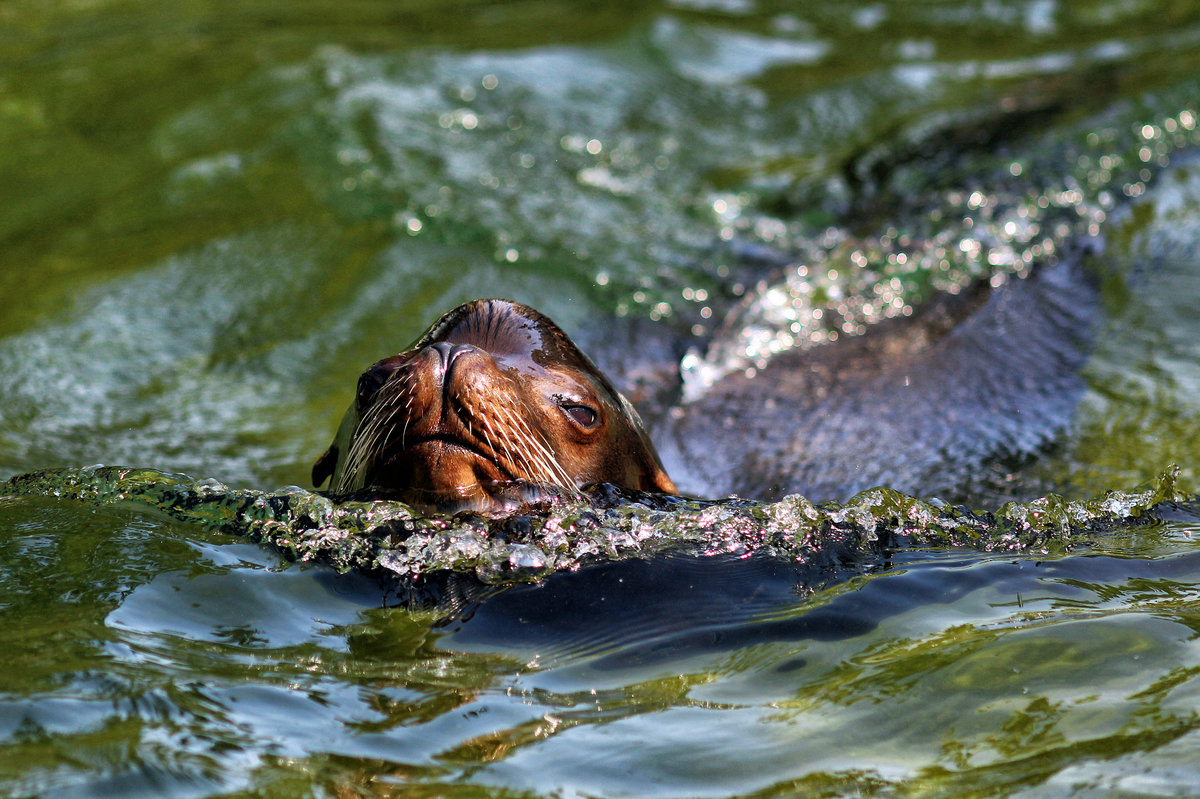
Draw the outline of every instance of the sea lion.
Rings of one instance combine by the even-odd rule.
[[[627,489],[676,494],[676,487],[667,475],[636,411],[556,324],[536,310],[509,300],[491,299],[469,302],[443,315],[410,349],[374,363],[360,376],[356,398],[345,415],[333,445],[313,464],[313,484],[319,486],[328,478],[335,494],[367,490],[442,510],[503,510],[524,499],[538,496],[541,487],[573,494],[586,484],[603,482]]]
[[[698,397],[682,397],[678,361],[663,370],[663,389],[635,385],[658,434],[652,442],[637,412],[613,384],[552,321],[529,307],[502,300],[481,300],[461,306],[442,317],[412,348],[368,367],[335,442],[312,469],[315,486],[329,478],[336,494],[368,489],[440,509],[500,510],[553,489],[572,493],[587,483],[606,482],[627,489],[710,497],[736,495],[765,501],[798,492],[814,501],[841,500],[877,485],[967,503],[1018,496],[1023,486],[1015,471],[1052,443],[1069,422],[1085,388],[1081,372],[1097,328],[1099,289],[1083,267],[1081,250],[1047,269],[995,289],[984,280],[960,294],[943,294],[909,317],[879,323],[866,333],[828,345],[782,352],[753,374],[731,372]],[[631,386],[640,355],[659,352],[646,332],[607,328],[591,342],[620,385]]]

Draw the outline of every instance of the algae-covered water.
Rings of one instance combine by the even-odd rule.
[[[773,346],[821,344],[978,280],[1018,278],[1083,236],[1100,299],[1078,412],[1054,442],[989,482],[1022,499],[1053,489],[1073,498],[1139,485],[1177,464],[1182,491],[1200,488],[1200,168],[1194,154],[1200,92],[1200,9],[1193,2],[1093,0],[773,3],[169,3],[100,1],[91,3],[11,2],[0,9],[0,479],[29,470],[106,463],[163,469],[255,490],[306,484],[364,365],[405,345],[442,311],[474,296],[508,296],[543,309],[655,408],[656,370],[682,358],[695,379],[745,366]],[[1199,519],[1185,507],[1063,547],[1007,552],[915,546],[865,568],[823,571],[767,554],[655,555],[552,576],[502,593],[453,619],[401,607],[371,578],[288,561],[271,549],[143,506],[0,495],[0,794],[16,796],[966,796],[1175,796],[1200,794]]]

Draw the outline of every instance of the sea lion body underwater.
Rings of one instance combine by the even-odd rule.
[[[675,485],[666,474],[634,408],[553,321],[529,307],[506,300],[492,299],[469,302],[445,314],[408,350],[376,362],[360,376],[356,398],[344,417],[335,441],[313,467],[313,483],[319,486],[328,478],[335,494],[367,490],[438,509],[501,510],[539,495],[539,488],[573,493],[586,484],[604,482],[628,489],[675,494]]]
[[[652,423],[661,459],[683,494],[736,495],[768,501],[796,492],[814,501],[843,501],[860,491],[882,485],[909,494],[978,506],[997,505],[1014,498],[1031,498],[1059,488],[1052,483],[1040,483],[1028,467],[1062,439],[1087,389],[1084,370],[1102,319],[1099,287],[1085,260],[1090,251],[1080,246],[1026,278],[1013,278],[997,289],[983,280],[959,293],[938,295],[911,315],[877,323],[860,335],[844,336],[835,342],[781,352],[751,374],[739,371],[727,375],[691,401],[680,403]]]

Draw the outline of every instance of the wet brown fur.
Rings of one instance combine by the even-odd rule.
[[[494,510],[506,508],[516,488],[547,486],[569,494],[590,483],[606,482],[629,489],[676,493],[675,485],[666,474],[636,412],[607,379],[551,320],[529,307],[505,300],[471,301],[447,313],[409,350],[374,363],[360,377],[357,395],[332,446],[313,465],[315,486],[330,478],[332,492],[379,491],[430,507]]]

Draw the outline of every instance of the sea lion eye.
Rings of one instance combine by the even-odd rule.
[[[560,406],[566,415],[574,422],[582,428],[586,430],[594,429],[597,425],[599,421],[599,416],[597,411],[593,408],[586,405],[578,404],[573,402],[560,400]]]

